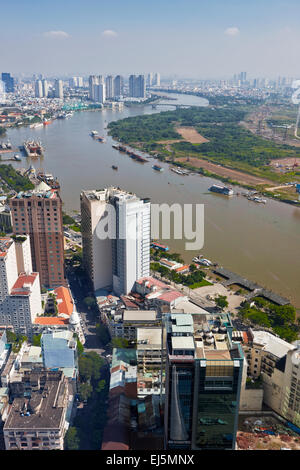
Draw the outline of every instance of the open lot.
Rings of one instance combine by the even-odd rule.
[[[176,130],[185,140],[193,144],[195,144],[209,142],[209,140],[204,137],[197,132],[193,127],[189,127],[185,126],[187,127],[177,127]]]
[[[203,159],[199,159],[195,157],[189,157],[187,161],[187,157],[182,157],[175,160],[177,161],[190,164],[196,168],[202,168],[209,171],[214,173],[223,177],[227,177],[242,184],[256,185],[260,185],[273,184],[273,182],[269,180],[258,177],[245,173],[235,170],[224,167],[220,165],[215,164]]]
[[[225,287],[219,283],[217,283],[211,286],[205,286],[192,290],[200,296],[209,299],[207,296],[210,296],[212,301],[214,297],[219,295],[226,296],[229,304],[228,309],[232,314],[236,314],[238,310],[237,310],[244,298],[243,296],[237,295],[232,291]]]

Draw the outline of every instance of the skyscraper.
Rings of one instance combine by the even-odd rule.
[[[55,80],[55,98],[63,99],[63,84],[62,80]]]
[[[106,87],[104,83],[100,83],[96,85],[94,85],[94,101],[103,104],[106,100]]]
[[[106,98],[112,98],[115,96],[114,91],[114,86],[113,76],[109,75],[108,75],[105,80],[106,94]]]
[[[216,450],[233,450],[235,447],[241,386],[243,374],[247,372],[244,366],[244,357],[240,344],[231,341],[232,327],[230,316],[226,314],[213,315],[209,314],[166,314],[165,321],[167,343],[165,413],[165,448],[169,449]]]
[[[104,103],[106,97],[105,94],[105,89],[104,80],[102,75],[97,76],[95,75],[90,75],[89,78],[89,98],[92,102],[93,101]],[[98,85],[104,85],[104,87],[98,88]]]
[[[135,76],[137,75],[130,75],[129,80],[129,96],[131,97],[140,98],[144,98],[146,93],[146,91],[145,80],[144,75]]]
[[[43,97],[47,98],[48,96],[48,89],[49,89],[47,80],[45,79],[43,79],[42,82],[43,93]]]
[[[9,74],[11,73],[2,73],[1,78],[2,80],[5,84],[5,89],[6,93],[13,93],[15,90],[14,82],[14,78]]]
[[[154,83],[152,83],[156,86],[160,86],[160,75],[157,71],[157,73],[155,73],[154,79]]]
[[[149,72],[151,73],[148,73],[147,80],[147,86],[150,86],[150,88],[153,84],[153,72]]]
[[[41,80],[36,80],[35,85],[35,97],[40,98],[44,96],[43,93],[43,85]]]
[[[122,76],[121,75],[117,75],[114,79],[113,88],[114,86],[114,95],[115,97],[119,97],[124,95],[124,81]]]
[[[62,212],[62,202],[58,191],[50,188],[49,186],[42,182],[33,190],[26,192],[22,192],[10,199],[9,203],[12,213],[13,227],[13,231],[15,235],[29,234],[30,238],[31,248],[32,263],[34,271],[39,272],[41,284],[46,287],[56,287],[67,284],[64,275],[64,254],[63,235]]]
[[[81,192],[81,205],[83,256],[84,266],[93,283],[94,290],[103,289],[113,290],[117,295],[129,293],[133,287],[136,280],[149,275],[150,263],[150,199],[140,199],[135,195],[117,188],[109,188],[98,191],[93,190]],[[107,222],[110,232],[108,237],[104,238],[100,227],[107,213]]]

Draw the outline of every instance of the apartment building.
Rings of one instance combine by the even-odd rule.
[[[7,237],[0,238],[0,325],[5,326],[11,326],[16,333],[24,334],[31,337],[33,331],[32,327],[36,316],[42,312],[41,295],[40,290],[39,273],[35,272],[31,272],[31,262],[29,236],[25,237],[18,237],[14,239]]]
[[[22,192],[10,199],[10,207],[12,212],[13,228],[14,235],[20,235],[29,234],[31,247],[32,264],[34,272],[39,272],[40,276],[41,285],[45,287],[57,287],[66,284],[64,272],[64,255],[63,234],[62,211],[62,202],[58,191],[41,182],[34,190],[30,191]]]
[[[99,191],[93,190],[81,192],[81,218],[83,253],[83,261],[85,268],[91,279],[95,292],[99,289],[113,290],[117,295],[128,294],[132,289],[136,280],[144,276],[148,276],[150,267],[150,202],[149,198],[139,199],[136,195],[117,188],[110,187]],[[108,225],[108,233],[104,229],[104,225]]]

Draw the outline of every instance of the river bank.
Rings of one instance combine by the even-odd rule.
[[[253,203],[242,197],[229,198],[207,191],[210,186],[219,182],[219,178],[204,177],[198,172],[185,177],[170,170],[170,163],[149,159],[149,163],[140,163],[112,148],[114,141],[107,133],[107,126],[109,122],[133,116],[157,113],[160,109],[154,109],[150,106],[125,108],[122,112],[105,109],[98,112],[90,111],[76,113],[68,119],[56,120],[50,125],[35,129],[25,128],[8,130],[8,136],[15,148],[28,139],[37,139],[41,141],[45,150],[43,158],[28,159],[23,157],[21,162],[12,162],[13,168],[20,169],[32,165],[37,172],[42,171],[57,176],[61,186],[61,194],[64,205],[64,211],[71,214],[80,210],[80,192],[85,189],[95,189],[111,185],[118,186],[135,193],[140,197],[149,197],[153,203],[205,204],[205,232],[203,252],[207,258],[217,260],[223,266],[289,299],[296,307],[300,309],[300,294],[299,289],[300,265],[296,262],[300,238],[300,212],[298,208],[269,199],[267,205]],[[173,239],[164,241],[173,252],[180,253],[186,263],[190,263],[199,251],[185,251],[186,237],[180,240]],[[95,129],[106,139],[106,143],[99,143],[90,137],[90,132]],[[182,104],[206,105],[205,101],[193,102],[191,97],[185,102],[186,97],[178,96]],[[157,172],[151,168],[154,161],[164,168],[164,172]],[[118,171],[112,170],[112,165],[118,166]],[[242,188],[235,186],[236,190],[242,192]]]

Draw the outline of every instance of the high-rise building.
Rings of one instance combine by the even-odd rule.
[[[58,191],[51,188],[42,181],[34,190],[26,192],[22,192],[10,199],[9,203],[11,208],[13,224],[13,231],[15,235],[30,234],[32,262],[34,271],[39,272],[41,284],[46,287],[56,287],[67,284],[64,275],[64,253],[63,234],[62,211],[62,202]]]
[[[209,314],[166,314],[165,318],[166,336],[166,360],[165,427],[165,449],[218,450],[234,450],[235,446],[242,379],[245,372],[243,351],[240,344],[231,341],[232,327],[230,316],[226,314],[213,315]]]
[[[149,72],[151,73],[148,73],[147,80],[147,86],[150,86],[150,88],[153,84],[153,72]]]
[[[62,80],[55,80],[55,98],[63,99],[63,84]]]
[[[160,86],[160,75],[157,71],[157,73],[155,73],[154,80],[154,85],[156,86]]]
[[[106,98],[112,98],[115,96],[114,91],[114,86],[113,76],[109,75],[108,75],[105,80],[106,94]]]
[[[134,75],[130,75],[129,80],[129,95],[130,97],[141,98],[145,98],[146,90],[145,82],[145,78],[143,74],[138,76]]]
[[[35,97],[40,98],[44,96],[43,91],[43,85],[41,80],[37,80],[35,83]]]
[[[94,85],[94,101],[98,103],[102,103],[103,104],[106,100],[106,87],[104,83],[100,83],[96,85]]]
[[[114,95],[115,97],[119,97],[124,95],[124,81],[122,76],[121,75],[117,75],[114,79],[113,87],[114,89]]]
[[[136,280],[149,275],[150,263],[150,199],[139,199],[136,195],[117,188],[109,188],[98,191],[82,191],[81,196],[81,205],[83,256],[84,266],[93,283],[95,291],[102,288],[112,290],[118,295],[130,293]],[[103,236],[101,225],[106,214],[108,226],[111,230],[107,237]]]
[[[2,80],[5,84],[5,89],[6,93],[12,93],[15,91],[14,78],[9,74],[11,73],[2,73],[1,78]]]
[[[97,76],[95,75],[90,75],[89,78],[89,100],[104,103],[106,97],[105,94],[105,87],[104,80],[102,75]],[[99,85],[103,85],[104,86],[99,88]]]
[[[83,87],[83,77],[77,77],[77,86],[79,87]]]
[[[49,88],[48,83],[46,79],[43,79],[42,81],[43,95],[46,99],[48,96],[48,92]]]
[[[0,238],[0,324],[4,326],[12,326],[14,331],[25,335],[31,337],[33,330],[33,324],[36,316],[42,312],[41,295],[40,290],[39,273],[32,271],[30,247],[29,236],[24,237],[16,237],[16,239],[5,237]]]

